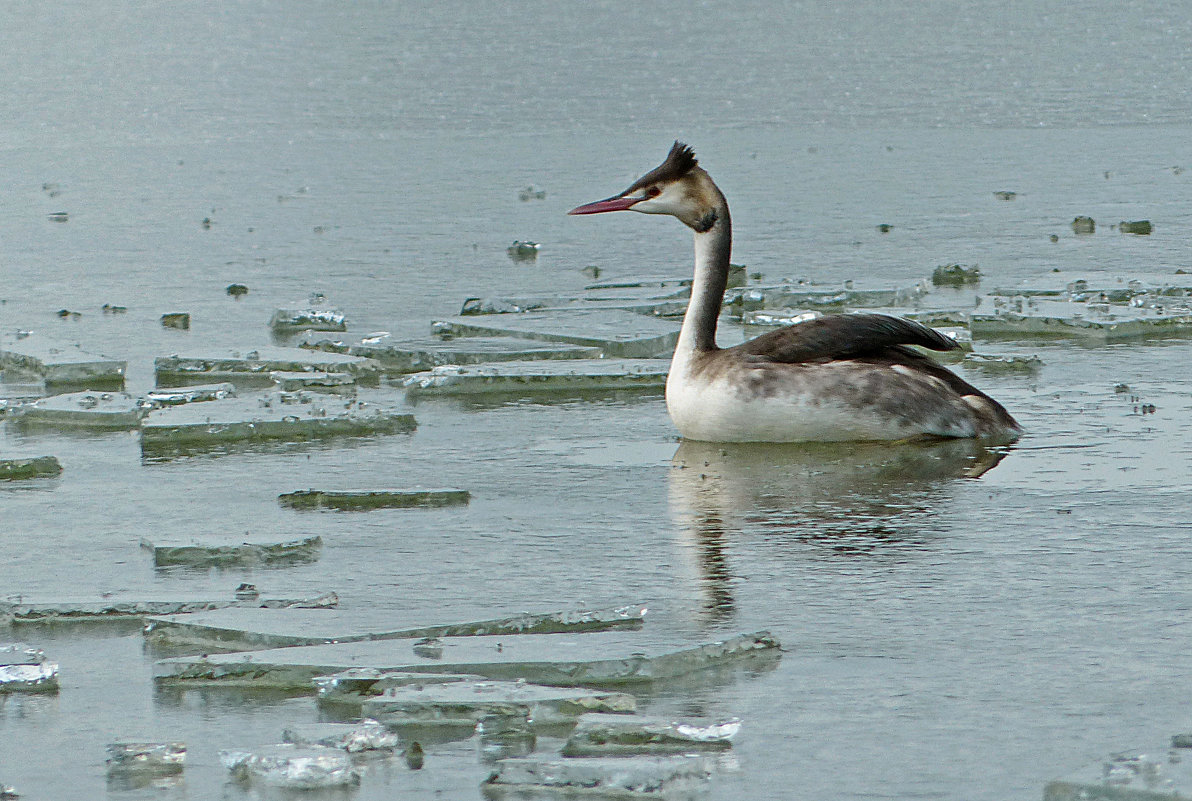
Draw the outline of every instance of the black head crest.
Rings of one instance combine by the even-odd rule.
[[[626,194],[642,187],[658,183],[679,180],[699,164],[692,148],[688,145],[676,140],[663,163],[639,179],[627,190]]]

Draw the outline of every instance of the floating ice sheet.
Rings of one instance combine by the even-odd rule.
[[[1029,299],[1012,301],[992,310],[975,312],[970,316],[970,329],[974,338],[1006,338],[1011,339],[1064,338],[1078,339],[1094,345],[1147,338],[1192,336],[1192,310],[1163,311],[1098,303],[1082,303]]]
[[[44,652],[23,643],[0,643],[0,694],[16,692],[53,693],[58,692],[58,665],[47,661]]]
[[[679,323],[622,310],[603,311],[575,311],[541,312],[513,315],[501,315],[491,318],[463,317],[436,322],[431,326],[434,334],[454,336],[502,336],[563,343],[600,348],[605,356],[627,358],[650,358],[670,355],[677,343]]]
[[[42,477],[53,477],[58,475],[63,471],[56,457],[50,456],[32,458],[0,460],[0,480],[21,480]]]
[[[1044,801],[1159,801],[1163,799],[1183,799],[1192,797],[1192,764],[1177,750],[1171,751],[1164,745],[1151,750],[1122,752],[1087,766],[1071,775],[1048,783],[1043,792]]]
[[[75,428],[113,429],[130,429],[138,427],[148,410],[140,400],[124,392],[84,391],[51,396],[20,407],[14,419],[23,425]]]
[[[194,614],[152,617],[147,623],[144,634],[154,642],[196,645],[211,649],[234,650],[265,649],[374,640],[577,632],[640,627],[646,610],[640,604],[612,609],[529,612],[474,608],[447,619],[441,610],[431,607],[394,612],[286,609],[272,610],[229,608]]]
[[[307,349],[263,346],[255,348],[232,351],[204,352],[159,357],[154,360],[157,384],[165,386],[183,383],[252,380],[263,385],[271,383],[269,375],[273,371],[347,373],[364,382],[377,380],[381,371],[380,365],[369,359],[351,355],[313,351]]]
[[[283,731],[283,741],[297,745],[313,745],[339,749],[352,753],[379,750],[391,751],[399,745],[399,737],[388,730],[384,725],[373,719],[366,719],[353,723],[312,723],[291,725]]]
[[[430,371],[407,376],[402,382],[407,391],[421,395],[461,395],[493,393],[552,392],[566,393],[634,389],[659,390],[664,389],[670,364],[668,359],[604,359],[549,362],[508,362],[496,365],[448,366],[437,367]]]
[[[229,607],[276,609],[293,608],[324,609],[338,605],[338,597],[334,591],[306,598],[284,598],[252,597],[216,599],[198,597],[151,600],[110,597],[82,599],[36,599],[0,600],[0,625],[16,625],[34,623],[96,622],[124,620],[138,620],[152,616],[189,614]]]
[[[73,343],[56,340],[35,332],[19,332],[0,335],[0,370],[38,377],[48,385],[82,386],[100,388],[122,388],[128,362],[89,352]]]
[[[153,412],[143,422],[141,432],[142,450],[148,452],[160,450],[216,448],[231,444],[248,444],[273,440],[300,441],[341,436],[363,436],[411,432],[416,426],[412,415],[356,401],[302,393],[272,393],[261,397],[217,401],[174,407]]]
[[[305,490],[278,495],[278,501],[283,506],[301,510],[322,509],[333,509],[343,511],[361,511],[384,508],[441,507],[469,504],[470,494],[467,490],[445,488],[441,489],[341,490]]]
[[[486,716],[508,717],[547,724],[573,719],[587,712],[632,713],[637,706],[633,696],[620,692],[540,686],[519,681],[464,681],[457,682],[389,688],[382,695],[362,699],[363,714],[392,726],[472,726]]]
[[[124,741],[107,745],[107,765],[109,772],[140,772],[160,774],[170,774],[182,772],[188,751],[184,742],[162,742]]]
[[[586,634],[548,634],[443,638],[441,655],[420,656],[415,640],[386,640],[276,649],[256,652],[166,659],[155,662],[154,675],[158,682],[177,685],[197,684],[311,690],[313,678],[354,668],[435,673],[474,674],[491,679],[519,679],[555,686],[617,686],[671,679],[705,669],[726,665],[744,657],[778,654],[779,643],[766,632],[749,633],[714,643],[661,646],[639,633],[599,632]]]
[[[685,796],[698,790],[708,781],[714,766],[710,759],[694,756],[650,757],[639,756],[615,758],[575,758],[559,760],[526,758],[500,760],[481,788],[487,798],[565,797],[581,797],[629,799]]]
[[[238,780],[293,789],[312,789],[347,786],[358,783],[360,777],[349,756],[344,750],[320,746],[301,746],[293,744],[277,744],[246,750],[220,750],[220,761]]]
[[[698,751],[717,751],[731,748],[731,741],[740,728],[741,722],[736,719],[718,722],[702,721],[678,721],[629,715],[584,714],[561,751],[564,756],[609,756],[633,754],[668,754]]]
[[[169,534],[141,539],[141,548],[152,552],[155,566],[185,565],[195,567],[284,564],[315,561],[318,557],[322,542],[318,535],[284,539],[279,537],[246,532],[240,537],[209,535],[195,535],[187,538]]]

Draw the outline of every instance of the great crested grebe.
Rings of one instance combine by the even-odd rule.
[[[727,201],[688,146],[676,141],[664,162],[618,195],[574,208],[569,214],[578,215],[626,210],[675,216],[695,232],[695,263],[692,290],[666,385],[666,406],[675,425],[686,439],[717,442],[773,442],[899,440],[920,437],[980,438],[998,442],[1015,441],[1022,428],[1001,405],[925,355],[907,346],[916,345],[939,351],[955,349],[959,345],[934,330],[904,319],[878,314],[830,315],[768,333],[735,347],[720,349],[714,341],[730,264],[731,224]]]

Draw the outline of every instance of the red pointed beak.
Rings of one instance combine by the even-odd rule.
[[[616,211],[629,209],[634,205],[644,199],[643,197],[635,197],[615,196],[607,199],[586,204],[575,208],[568,212],[569,215],[582,215]]]

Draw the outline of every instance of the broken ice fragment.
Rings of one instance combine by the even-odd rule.
[[[247,565],[289,564],[317,560],[322,543],[321,537],[316,535],[285,540],[258,534],[250,536],[247,532],[240,540],[209,535],[198,535],[189,538],[165,537],[141,540],[141,547],[152,552],[155,566],[182,565],[197,567]]]
[[[234,283],[227,286],[225,290],[226,294],[233,297],[238,298],[248,293],[249,289],[246,285]]]
[[[175,354],[156,358],[154,363],[158,386],[200,382],[254,380],[262,386],[271,383],[269,375],[273,371],[348,373],[354,375],[360,381],[377,381],[380,374],[380,365],[372,360],[350,355],[311,351],[306,349],[263,346],[242,351],[201,352],[184,355]]]
[[[731,740],[740,729],[741,722],[736,719],[715,723],[674,721],[629,715],[584,714],[561,751],[566,756],[590,756],[636,754],[664,754],[711,750],[724,750],[731,747]]]
[[[1072,801],[1077,798],[1101,801],[1145,801],[1187,798],[1192,790],[1192,776],[1185,762],[1174,755],[1168,756],[1166,747],[1160,747],[1154,752],[1155,756],[1139,751],[1112,754],[1108,758],[1089,765],[1072,775],[1047,783],[1043,795],[1044,801]]]
[[[1019,298],[989,312],[973,313],[970,318],[970,330],[975,338],[1031,339],[1041,337],[1063,337],[1104,344],[1142,338],[1192,336],[1192,310],[1166,312],[1158,310],[1096,303],[1083,304],[1054,301]]]
[[[306,389],[313,391],[329,392],[343,394],[354,394],[356,381],[355,377],[347,373],[274,371],[270,373],[270,378],[279,390],[290,392]]]
[[[414,654],[411,640],[383,640],[275,649],[255,652],[171,658],[157,661],[153,671],[158,683],[264,687],[310,690],[312,678],[353,668],[434,673],[471,673],[498,680],[521,679],[554,686],[612,687],[666,680],[752,658],[776,659],[780,653],[778,642],[766,632],[749,633],[713,643],[663,646],[630,633],[601,632],[582,634],[544,634],[491,637],[445,637],[443,659],[430,661]]]
[[[362,699],[362,714],[394,726],[473,726],[485,716],[498,716],[528,720],[541,726],[573,719],[587,712],[631,713],[637,707],[634,697],[624,693],[593,690],[546,687],[518,681],[465,681],[458,682],[390,688],[379,696]]]
[[[326,396],[312,397],[302,393],[296,394],[282,393],[263,397],[224,400],[180,406],[153,412],[143,422],[141,430],[142,451],[147,454],[173,450],[209,450],[237,444],[244,445],[272,441],[303,441],[336,437],[359,437],[412,432],[416,426],[412,415],[349,400],[332,400]]]
[[[359,775],[346,751],[322,746],[302,746],[291,744],[279,744],[257,748],[251,751],[220,750],[221,763],[239,780],[294,789],[313,789],[353,785],[359,782]]]
[[[707,758],[692,756],[655,757],[636,756],[615,758],[573,758],[561,760],[539,759],[507,759],[497,762],[495,770],[482,785],[482,791],[487,798],[506,798],[541,797],[544,793],[553,798],[562,793],[575,793],[587,797],[624,799],[666,797],[691,793],[701,788],[709,780],[713,765]]]
[[[14,459],[0,460],[0,480],[21,480],[40,477],[51,477],[59,475],[62,471],[61,465],[55,457],[50,456],[22,459]]]
[[[1042,361],[1037,355],[1021,356],[997,356],[973,353],[968,353],[963,357],[962,365],[966,368],[974,369],[987,374],[1025,374],[1032,375],[1038,373],[1042,368]]]
[[[384,508],[440,507],[468,504],[471,494],[466,490],[452,489],[398,490],[347,490],[339,491],[311,489],[278,495],[278,501],[282,506],[305,510],[323,508],[344,511],[357,511]]]
[[[489,365],[445,365],[426,372],[412,374],[401,381],[409,393],[420,395],[465,395],[491,393],[538,393],[545,392],[568,393],[616,390],[663,390],[670,366],[669,360],[638,358],[553,361],[511,362]]]
[[[69,428],[126,429],[137,428],[147,412],[139,400],[126,393],[86,391],[52,396],[19,407],[15,419],[22,425],[52,426]]]
[[[962,286],[980,283],[981,274],[977,265],[968,266],[961,264],[949,264],[934,268],[932,276],[932,283],[938,286]]]
[[[108,759],[107,764],[109,771],[142,772],[164,774],[178,773],[183,770],[187,752],[185,742],[167,742],[163,743],[135,741],[112,743],[107,746]]]
[[[376,750],[393,750],[399,743],[399,738],[376,720],[366,718],[355,723],[321,723],[292,725],[283,731],[283,741],[299,745],[314,745],[340,749],[352,753]]]
[[[48,386],[59,385],[120,389],[123,385],[128,363],[85,351],[76,344],[56,341],[36,333],[19,332],[0,336],[0,370],[21,375],[29,375],[45,381]]]
[[[275,310],[269,324],[275,331],[319,330],[317,331],[345,331],[347,327],[345,314],[341,310],[332,308],[284,308]]]
[[[518,196],[520,201],[541,200],[546,198],[546,191],[538,188],[532,184],[519,190]]]
[[[1095,222],[1093,218],[1086,216],[1077,216],[1070,225],[1075,233],[1082,236],[1095,233]]]
[[[187,387],[173,388],[159,388],[151,390],[145,395],[145,400],[155,408],[181,405],[187,403],[202,402],[227,398],[236,396],[236,390],[234,384],[225,382],[207,385],[195,385]]]
[[[1148,235],[1152,233],[1153,228],[1152,223],[1148,220],[1140,220],[1136,221],[1120,221],[1118,228],[1123,233],[1138,235]]]
[[[489,337],[510,337],[597,347],[610,357],[633,358],[669,357],[677,341],[679,326],[678,322],[650,317],[625,310],[587,311],[538,312],[515,315],[500,315],[492,319],[468,317],[437,321],[432,324],[432,333],[456,337],[484,336]]]
[[[442,610],[431,608],[419,610],[408,608],[401,612],[333,611],[329,610],[228,608],[192,614],[151,617],[144,630],[144,635],[156,644],[195,645],[208,650],[243,650],[391,639],[406,639],[592,631],[640,627],[645,610],[640,606],[610,609],[551,612],[500,611],[484,607],[478,607],[445,620]]]
[[[160,322],[163,327],[187,330],[190,328],[190,313],[176,312],[163,314],[160,319]]]
[[[515,240],[507,249],[507,253],[512,260],[517,261],[527,261],[536,259],[540,248],[539,243],[528,241]]]
[[[0,643],[0,694],[13,692],[54,693],[58,692],[58,665],[46,661],[44,652],[23,643]]]
[[[349,354],[376,360],[382,365],[386,374],[395,375],[417,372],[448,364],[470,364],[512,361],[560,359],[582,359],[599,358],[603,352],[600,348],[559,343],[539,342],[511,337],[469,337],[456,340],[431,340],[407,342],[382,341],[370,342],[365,339],[353,344],[345,343],[344,347]]]
[[[45,600],[22,599],[10,602],[0,601],[0,625],[37,623],[96,622],[119,620],[139,620],[150,616],[194,613],[232,606],[242,606],[272,609],[297,608],[333,608],[338,602],[338,596],[331,592],[308,598],[241,598],[238,592],[235,598],[218,599],[201,597],[154,600],[109,598],[78,600],[61,599]]]

